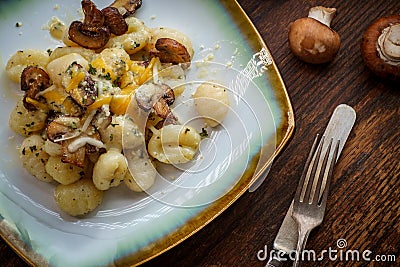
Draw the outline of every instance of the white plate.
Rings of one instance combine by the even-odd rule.
[[[294,124],[292,108],[284,86],[270,53],[254,27],[238,4],[233,1],[189,1],[185,0],[157,1],[145,1],[137,14],[149,27],[165,26],[178,29],[188,35],[193,43],[195,54],[187,79],[190,83],[174,108],[180,119],[200,127],[192,106],[191,94],[198,84],[204,81],[217,80],[224,83],[230,92],[231,110],[222,125],[210,131],[209,136],[202,144],[201,154],[193,164],[180,169],[160,168],[161,176],[149,192],[138,194],[130,191],[122,185],[107,192],[100,207],[84,218],[74,218],[61,213],[53,199],[54,185],[41,182],[32,177],[21,167],[16,148],[23,138],[15,135],[8,127],[8,117],[20,93],[19,88],[5,77],[4,68],[9,57],[18,50],[29,49],[53,49],[61,44],[52,38],[43,28],[54,15],[67,23],[81,18],[80,1],[65,1],[38,0],[34,1],[0,1],[0,28],[3,38],[0,44],[1,92],[1,122],[3,126],[0,132],[0,234],[23,258],[33,265],[70,266],[101,266],[111,264],[139,264],[159,254],[192,235],[224,210],[248,189],[252,182],[264,172],[292,134]],[[106,6],[108,1],[95,1],[98,7]],[[16,22],[22,22],[22,27],[16,27]]]

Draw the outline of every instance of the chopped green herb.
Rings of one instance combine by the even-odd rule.
[[[34,122],[29,123],[25,124],[26,127],[32,127],[34,124]]]
[[[202,130],[200,134],[201,137],[203,138],[208,137],[208,133],[206,129],[204,128],[202,128]]]
[[[97,73],[97,69],[95,68],[90,64],[89,65],[89,71],[88,69],[89,74],[94,75]]]
[[[71,63],[68,67],[66,71],[66,73],[69,73],[67,74],[72,75],[72,71],[71,70],[74,66],[78,64],[77,61],[75,61]]]
[[[113,82],[113,87],[118,87],[120,82],[120,78],[122,77],[117,77]]]
[[[140,43],[134,42],[133,47],[133,49],[140,47]]]

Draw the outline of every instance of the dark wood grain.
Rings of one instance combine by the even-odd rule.
[[[242,6],[257,27],[272,53],[288,90],[296,116],[296,129],[292,139],[276,160],[265,182],[256,192],[245,194],[221,215],[195,235],[165,253],[145,264],[144,266],[265,266],[265,262],[257,259],[257,253],[266,246],[270,248],[291,201],[309,149],[315,134],[323,131],[336,105],[343,103],[353,106],[357,113],[357,120],[336,168],[325,218],[323,225],[315,230],[310,236],[307,248],[320,252],[329,248],[337,249],[337,240],[341,238],[347,240],[347,250],[370,250],[374,254],[395,255],[397,262],[379,262],[330,260],[326,257],[322,262],[304,262],[304,266],[399,266],[400,260],[400,85],[378,79],[367,70],[363,64],[359,49],[362,32],[370,22],[379,17],[400,13],[400,0],[351,1],[339,0],[335,1],[275,0],[268,1],[240,0]],[[302,62],[292,55],[288,47],[287,37],[289,24],[296,19],[307,15],[308,9],[316,4],[336,7],[339,11],[331,26],[340,34],[342,40],[341,49],[333,62],[320,66],[313,66]],[[0,266],[24,266],[24,262],[1,240],[0,245]]]

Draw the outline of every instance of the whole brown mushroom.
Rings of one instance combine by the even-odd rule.
[[[289,30],[289,45],[291,50],[297,57],[306,62],[316,64],[326,63],[333,60],[337,53],[340,47],[341,39],[337,32],[331,29],[330,26],[331,21],[336,13],[336,8],[328,8],[320,6],[317,6],[310,9],[309,12],[308,17],[299,19],[292,23]]]
[[[392,80],[400,80],[400,15],[393,15],[386,17],[380,18],[374,21],[364,32],[362,36],[361,47],[361,54],[365,64],[372,72],[381,77]]]

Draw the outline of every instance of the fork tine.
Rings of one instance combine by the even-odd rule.
[[[327,149],[323,158],[323,161],[321,166],[320,171],[318,175],[315,175],[313,183],[317,183],[315,189],[314,195],[312,197],[312,201],[309,203],[316,204],[319,202],[320,194],[323,182],[325,178],[325,174],[327,169],[327,166],[329,155],[330,154],[333,141],[333,138],[331,138]],[[332,160],[331,163],[332,165]]]
[[[295,195],[295,199],[297,199],[303,202],[305,195],[307,187],[310,181],[310,176],[312,172],[313,171],[309,169],[315,165],[313,163],[315,158],[314,157],[315,154],[317,149],[320,149],[316,152],[319,153],[322,146],[318,145],[318,143],[319,135],[317,134],[311,149],[304,168],[300,179],[299,185],[297,188]],[[322,138],[325,138],[323,136],[321,139],[322,142]]]
[[[340,140],[338,140],[334,151],[332,159],[330,164],[328,173],[326,178],[325,187],[321,200],[319,203],[320,206],[325,209],[326,204],[327,202],[327,198],[329,193],[329,189],[331,181],[333,174],[333,170],[336,163],[337,156],[339,152]]]
[[[306,179],[311,160],[312,160],[314,153],[317,147],[319,136],[318,134],[317,134],[311,149],[309,154],[304,168],[303,169],[298,186],[295,193],[294,199],[300,199],[303,189],[303,187],[299,185],[303,185]]]
[[[306,186],[306,188],[302,190],[304,191],[305,190],[302,201],[306,203],[310,203],[311,205],[311,198],[313,195],[314,185],[316,177],[319,177],[320,173],[318,168],[323,146],[325,141],[325,136],[322,136],[318,146],[318,148],[310,164],[312,164],[308,167],[312,170],[308,170],[307,181],[304,182],[308,184],[303,185],[303,187]]]

